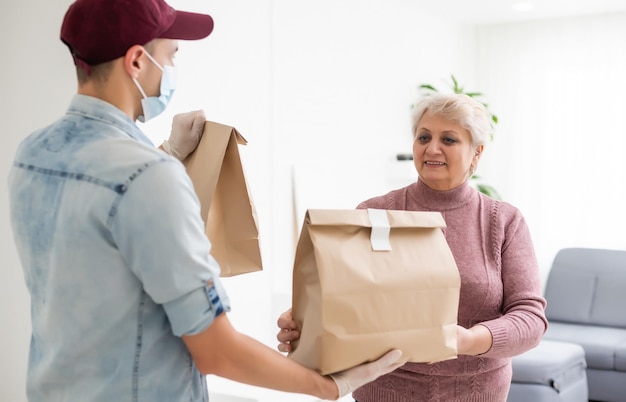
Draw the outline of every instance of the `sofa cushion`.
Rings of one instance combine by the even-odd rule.
[[[515,383],[537,384],[546,385],[558,390],[574,379],[585,377],[585,367],[586,369],[584,350],[580,345],[568,342],[560,342],[543,339],[536,347],[520,355],[513,357],[512,362],[513,371],[512,380]]]
[[[623,301],[626,296],[626,250],[615,250],[580,248],[567,248],[559,251],[556,255],[548,277],[545,292],[545,297],[547,301],[546,316],[549,321],[564,322],[626,328],[626,315],[623,311]]]
[[[577,343],[584,348],[587,365],[590,368],[605,370],[623,371],[626,372],[626,329],[587,325],[582,325],[550,321],[548,329],[543,339]]]

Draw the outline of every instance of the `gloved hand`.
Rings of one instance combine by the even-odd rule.
[[[380,376],[388,373],[406,363],[407,359],[402,357],[402,352],[398,348],[387,353],[377,360],[367,363],[362,364],[353,368],[340,372],[328,375],[335,381],[339,391],[339,398],[349,394],[354,390],[374,380]]]
[[[181,161],[185,159],[188,155],[196,149],[204,130],[204,125],[206,118],[204,111],[199,110],[175,115],[172,122],[172,130],[169,139],[164,141],[162,147],[167,153],[175,157]]]

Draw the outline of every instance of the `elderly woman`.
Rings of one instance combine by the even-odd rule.
[[[475,170],[491,131],[490,115],[481,103],[463,94],[435,94],[421,99],[413,109],[412,121],[414,162],[419,177],[415,183],[361,203],[357,208],[369,208],[441,212],[446,222],[445,236],[459,269],[461,280],[457,333],[458,358],[430,364],[408,363],[388,374],[356,390],[353,395],[358,402],[414,402],[418,401],[465,402],[505,402],[512,377],[511,358],[536,346],[549,325],[544,314],[546,300],[542,298],[538,266],[528,228],[521,212],[510,204],[492,199],[474,189],[468,181]],[[291,351],[290,342],[300,336],[288,310],[279,319],[279,351]]]

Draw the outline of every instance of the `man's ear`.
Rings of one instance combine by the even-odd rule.
[[[144,69],[145,58],[143,58],[145,51],[144,47],[139,45],[135,45],[128,49],[124,57],[124,68],[131,78],[138,78],[139,73],[143,67]]]

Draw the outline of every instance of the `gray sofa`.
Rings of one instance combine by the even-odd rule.
[[[546,315],[549,321],[549,328],[543,339],[568,342],[580,344],[584,349],[587,366],[586,372],[590,400],[615,402],[626,401],[626,251],[584,248],[567,248],[559,251],[555,258],[546,284],[545,295],[547,302]]]

